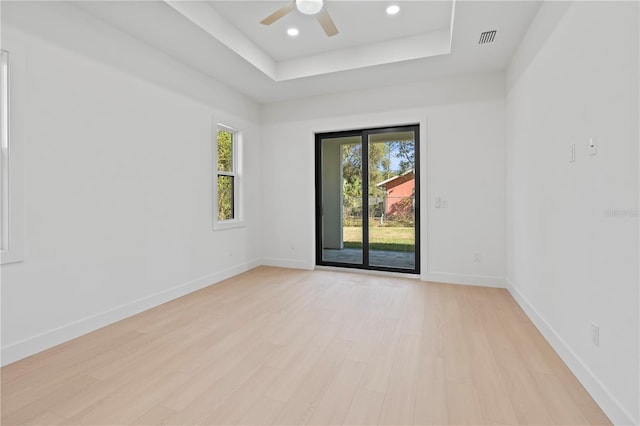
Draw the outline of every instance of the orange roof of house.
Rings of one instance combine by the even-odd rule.
[[[388,183],[392,182],[396,180],[404,177],[415,172],[411,169],[400,175],[397,175],[381,182],[376,184],[377,187],[386,187]]]

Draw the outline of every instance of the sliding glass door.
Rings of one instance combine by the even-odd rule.
[[[419,174],[418,163],[419,129],[417,125],[399,127],[359,130],[316,135],[316,238],[317,242],[316,259],[318,265],[339,266],[412,273],[419,273]]]

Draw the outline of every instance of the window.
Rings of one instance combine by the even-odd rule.
[[[214,229],[223,229],[242,225],[242,220],[240,208],[240,195],[241,177],[239,172],[240,160],[240,133],[230,127],[224,125],[218,124],[215,148],[216,170],[214,188]]]
[[[20,72],[23,63],[14,61],[10,65],[8,52],[0,49],[0,233],[1,263],[5,264],[24,260],[25,245],[24,236],[24,203],[22,165],[22,147],[15,138],[11,138],[10,119],[10,87],[21,89]],[[10,82],[10,66],[18,71],[11,74],[16,78]]]
[[[1,221],[0,231],[1,235],[0,240],[0,246],[4,256],[9,247],[9,199],[8,194],[9,166],[8,162],[9,158],[8,145],[9,138],[8,127],[8,53],[2,50],[0,53],[0,145],[1,149],[0,158],[0,201],[1,207],[0,211]]]

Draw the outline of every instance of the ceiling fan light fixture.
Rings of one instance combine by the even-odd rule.
[[[295,2],[297,8],[301,13],[309,15],[313,15],[321,11],[323,6],[323,0],[296,0]]]

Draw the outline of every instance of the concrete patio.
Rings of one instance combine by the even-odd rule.
[[[377,250],[370,250],[369,260],[370,266],[375,266],[397,268],[414,270],[415,266],[415,252],[409,252],[389,251]],[[323,249],[323,260],[327,262],[335,262],[353,264],[362,264],[362,249],[346,249]]]

